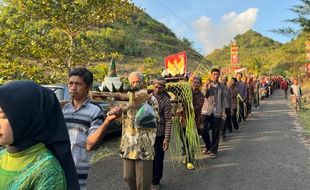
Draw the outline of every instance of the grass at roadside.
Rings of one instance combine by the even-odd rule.
[[[303,104],[303,108],[300,114],[301,121],[304,127],[307,134],[308,135],[310,136],[310,104],[309,100],[310,102],[310,80],[306,80],[302,85],[302,91],[304,96],[303,97],[305,98]]]
[[[119,154],[118,153],[120,141],[120,137],[113,137],[115,138],[110,138],[106,140],[105,139],[97,150],[93,151],[91,158],[91,164],[93,164],[97,162],[105,159],[113,155]]]
[[[308,135],[310,135],[310,118],[309,120],[310,116],[310,109],[303,109],[300,113],[301,120],[307,134]]]
[[[304,82],[301,87],[302,87],[303,94],[308,95],[310,95],[310,80],[309,79],[305,81]]]

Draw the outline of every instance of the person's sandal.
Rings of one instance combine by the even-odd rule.
[[[205,154],[210,154],[210,151],[205,148],[204,148],[202,152]]]

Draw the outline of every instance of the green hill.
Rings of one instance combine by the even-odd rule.
[[[191,48],[191,43],[186,39],[181,40],[177,38],[175,34],[163,24],[158,22],[142,11],[139,11],[137,14],[133,15],[131,19],[126,23],[120,22],[107,26],[126,36],[125,43],[115,48],[115,51],[118,51],[124,55],[124,58],[119,62],[128,69],[129,65],[133,70],[140,66],[145,62],[142,61],[146,58],[153,58],[154,61],[163,68],[164,57],[168,55],[184,51],[187,52],[188,64],[188,70],[192,70],[196,68],[203,58],[203,56]]]
[[[0,4],[0,81],[23,79],[30,79],[42,83],[57,83],[66,81],[68,69],[81,65],[89,67],[95,74],[95,81],[102,81],[107,71],[107,67],[112,57],[116,59],[118,74],[125,74],[135,70],[140,70],[148,74],[159,74],[164,68],[164,57],[176,53],[186,51],[188,58],[187,71],[193,71],[201,63],[225,66],[230,62],[230,49],[228,45],[216,50],[205,58],[197,52],[191,48],[191,42],[186,39],[178,39],[174,33],[163,24],[153,19],[142,10],[129,6],[135,10],[126,16],[115,16],[120,9],[114,14],[100,15],[101,9],[91,4],[85,7],[82,1],[75,4],[65,3],[70,10],[54,9],[53,5],[58,6],[54,1],[49,1],[49,7],[43,3],[38,5],[35,1],[22,1],[26,7],[18,6],[11,0],[4,4]],[[235,39],[239,45],[240,55],[240,63],[255,74],[270,73],[284,73],[287,69],[291,71],[303,63],[304,49],[304,34],[284,45],[251,30],[250,30],[243,34],[237,35]],[[106,8],[99,0],[102,9]],[[107,21],[100,16],[106,17]],[[40,5],[41,9],[36,9]],[[114,18],[109,21],[109,17]]]
[[[268,73],[287,75],[292,75],[297,76],[302,73],[299,68],[305,61],[306,56],[305,53],[305,45],[304,45],[306,38],[305,34],[300,35],[286,44],[282,44],[278,42],[264,36],[252,30],[250,30],[245,33],[237,35],[234,39],[237,43],[239,48],[239,61],[242,66],[248,67],[249,71],[255,74],[270,74]],[[214,65],[219,65],[224,67],[230,63],[230,48],[228,44],[221,49],[216,49],[210,54],[206,56],[206,59],[210,61]]]
[[[278,73],[285,75],[289,75],[301,77],[304,73],[301,68],[304,64],[306,60],[306,52],[305,47],[306,35],[304,32],[289,42],[284,44],[272,54],[274,64],[275,72]]]
[[[270,54],[280,47],[281,47],[281,43],[280,43],[269,38],[265,37],[258,33],[252,30],[250,30],[246,32],[247,33],[237,35],[234,39],[237,43],[239,48],[239,58],[240,64],[245,65],[243,66],[249,65],[249,64],[252,60],[255,57],[262,57],[266,58],[270,56]],[[216,50],[212,53],[207,56],[206,59],[210,60],[213,64],[218,65],[226,65],[230,63],[230,47],[231,46],[227,45],[222,48],[223,49],[218,49]]]
[[[0,42],[1,46],[0,53],[0,80],[30,79],[42,83],[54,83],[65,82],[68,70],[76,66],[83,65],[89,67],[95,74],[95,80],[99,82],[102,81],[107,71],[107,67],[112,57],[116,59],[118,74],[125,74],[135,70],[141,70],[149,74],[159,74],[164,68],[164,57],[183,51],[187,52],[187,56],[188,64],[187,71],[191,71],[196,68],[204,57],[191,48],[191,42],[186,39],[178,39],[174,33],[163,24],[153,19],[142,10],[135,8],[130,17],[121,21],[115,20],[105,23],[89,24],[91,20],[86,20],[94,17],[84,12],[80,14],[61,12],[63,9],[53,11],[54,18],[47,17],[49,11],[45,12],[39,11],[40,15],[32,19],[27,19],[23,10],[19,10],[20,6],[16,6],[12,1],[8,5],[4,4],[0,4]],[[29,8],[28,16],[32,18],[38,13]],[[78,4],[72,6],[68,4],[72,11],[79,11],[73,7],[84,8]],[[67,24],[62,24],[69,18],[73,20]]]

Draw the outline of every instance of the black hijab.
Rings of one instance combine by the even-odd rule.
[[[64,171],[66,178],[68,189],[73,190],[79,189],[78,179],[70,148],[70,142],[68,133],[61,108],[56,96],[52,91],[38,85],[32,81],[14,81],[0,87],[0,106],[7,117],[10,123],[13,132],[14,142],[12,145],[6,146],[7,152],[19,152],[41,142],[49,149],[58,160]]]

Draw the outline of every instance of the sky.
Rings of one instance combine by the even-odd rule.
[[[145,10],[151,17],[164,24],[176,34],[178,38],[182,39],[184,37],[193,43],[193,48],[205,55],[210,54],[215,49],[221,48],[225,45],[229,44],[237,34],[242,34],[251,29],[260,33],[265,36],[285,44],[292,38],[271,32],[271,30],[289,26],[295,28],[299,27],[284,21],[293,18],[296,16],[293,12],[289,10],[292,6],[301,4],[300,0],[133,0],[135,5]]]

